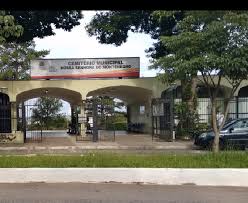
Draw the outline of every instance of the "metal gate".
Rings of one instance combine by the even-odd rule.
[[[100,141],[115,141],[115,126],[114,122],[115,114],[114,107],[115,109],[114,100],[107,97],[93,97],[93,98],[85,100],[85,107],[83,111],[84,113],[79,116],[78,121],[80,128],[79,132],[82,132],[79,134],[77,134],[76,139],[78,141],[91,141],[95,142]]]
[[[24,137],[24,142],[42,142],[42,117],[41,117],[34,119],[33,114],[33,110],[37,108],[38,106],[39,105],[23,104],[22,105],[18,107],[18,115],[19,119],[18,124],[18,128],[19,128],[23,131]]]
[[[167,141],[171,141],[174,127],[173,110],[173,104],[170,99],[155,98],[153,99],[152,100],[151,106],[152,112],[152,139],[156,138],[161,139]]]
[[[115,108],[115,104],[113,99],[108,97],[98,97],[96,102],[97,108],[97,116],[96,114],[97,124],[98,136],[99,140],[104,141],[115,141]]]

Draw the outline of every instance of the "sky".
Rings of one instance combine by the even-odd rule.
[[[55,29],[55,36],[49,36],[42,39],[36,38],[34,40],[36,44],[36,50],[50,50],[50,54],[44,58],[90,58],[113,57],[140,57],[140,77],[152,77],[156,76],[156,70],[148,70],[148,66],[151,65],[149,59],[146,55],[145,50],[152,46],[155,41],[149,35],[140,33],[134,33],[130,32],[128,37],[127,42],[118,47],[114,45],[100,44],[97,40],[95,36],[89,37],[85,29],[85,25],[88,24],[96,12],[94,11],[82,11],[84,18],[80,20],[80,25],[75,27],[69,32],[65,31],[61,29]],[[68,103],[64,102],[63,110],[66,114],[70,114],[70,109]]]

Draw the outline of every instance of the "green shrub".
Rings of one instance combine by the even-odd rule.
[[[117,122],[119,123],[109,123],[107,126],[107,130],[117,130],[115,131],[120,130],[127,130],[127,123],[121,122]]]
[[[177,119],[179,119],[179,122],[176,129],[176,136],[179,137],[190,137],[190,138],[194,137],[195,133],[197,133],[198,129],[197,128],[197,123],[199,123],[199,116],[196,111],[192,112],[189,108],[188,104],[185,102],[181,102],[174,105],[176,106],[174,108],[175,112],[176,116],[177,114]]]

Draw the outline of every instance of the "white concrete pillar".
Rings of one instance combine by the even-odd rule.
[[[85,100],[83,100],[80,107],[79,121],[80,125],[80,135],[84,137],[85,135],[86,137],[86,125],[85,125],[87,120],[85,112],[85,107],[86,103],[85,105]]]
[[[144,129],[146,133],[147,133],[151,134],[152,132],[152,115],[151,102],[151,98],[146,102],[145,106],[145,110],[146,108],[145,113],[145,118],[146,116],[145,123],[145,129]]]
[[[17,130],[17,109],[16,102],[11,102],[11,125],[12,133],[15,133]]]

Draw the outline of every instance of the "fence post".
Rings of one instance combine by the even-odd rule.
[[[239,98],[240,97],[236,96],[236,118],[239,118]]]
[[[151,124],[152,128],[151,126],[152,129],[152,133],[151,131],[152,135],[152,141],[154,138],[154,122],[153,109],[153,101],[154,101],[152,98],[151,107],[151,119],[152,125]]]
[[[22,105],[22,128],[24,136],[24,143],[26,140],[26,107],[24,102],[23,101],[21,107]]]
[[[93,142],[97,142],[98,140],[98,130],[97,121],[98,107],[97,98],[95,97],[93,97]]]
[[[174,135],[175,131],[174,133],[175,128],[174,117],[174,98],[175,90],[173,87],[172,92],[170,99],[170,130],[171,138],[173,141],[174,137]]]

